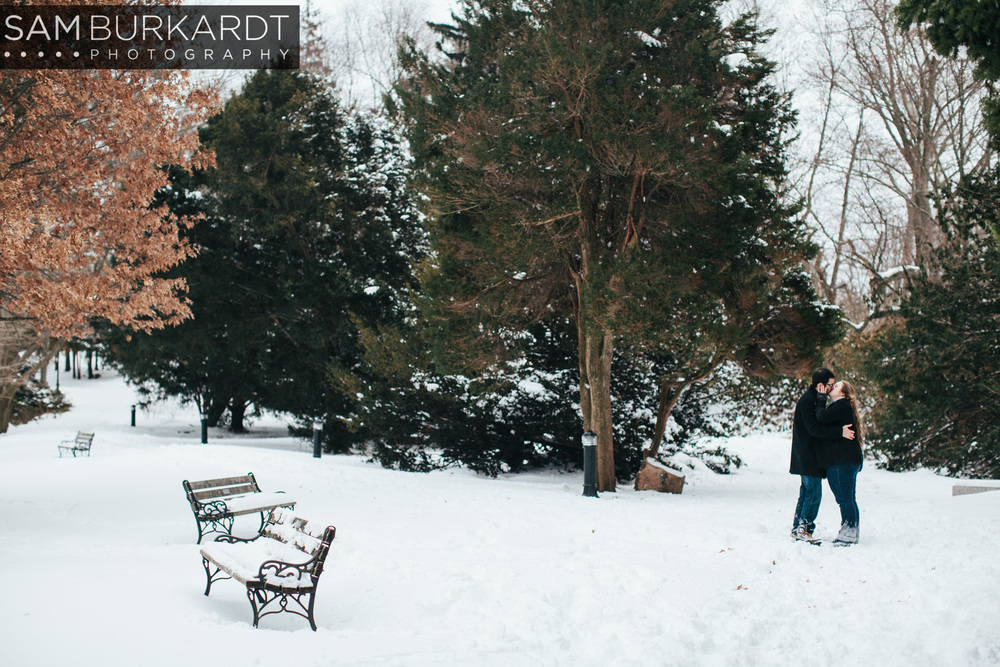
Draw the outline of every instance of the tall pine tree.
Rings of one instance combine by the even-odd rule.
[[[1000,251],[987,230],[1000,218],[1000,190],[996,176],[960,184],[940,216],[949,242],[936,252],[930,268],[912,277],[909,293],[899,306],[898,315],[873,335],[864,357],[867,371],[880,390],[871,445],[885,456],[888,468],[901,470],[923,465],[956,474],[994,478],[1000,475],[1000,421],[997,417],[996,399],[1000,373],[995,362],[1000,354]]]
[[[218,414],[224,406],[232,414],[234,428],[241,428],[243,412],[249,405],[289,413],[305,421],[324,418],[326,440],[342,448],[349,445],[352,437],[341,421],[349,403],[328,381],[329,366],[350,367],[358,363],[357,327],[395,322],[404,312],[404,296],[412,279],[410,264],[420,258],[422,238],[416,213],[405,188],[402,153],[392,133],[372,119],[348,118],[325,83],[309,75],[293,71],[267,70],[256,73],[200,133],[204,144],[215,151],[217,167],[196,173],[192,182],[177,178],[166,196],[172,206],[200,211],[206,216],[190,232],[200,256],[177,269],[189,282],[194,320],[177,328],[115,344],[115,359],[134,380],[155,382],[163,392],[181,395]]]
[[[443,40],[441,58],[431,59],[410,47],[395,109],[407,128],[421,187],[429,194],[430,233],[436,260],[422,277],[443,336],[438,358],[457,370],[488,367],[520,341],[519,333],[533,321],[555,315],[572,319],[576,329],[582,426],[598,434],[598,485],[601,490],[615,489],[611,381],[616,345],[669,358],[671,372],[659,381],[660,403],[669,409],[676,391],[730,359],[761,373],[801,371],[836,334],[838,315],[815,305],[815,294],[797,267],[812,251],[784,196],[786,134],[794,121],[787,99],[769,83],[774,66],[757,51],[765,37],[750,14],[723,26],[714,0],[491,0],[464,3],[453,25],[435,26]]]

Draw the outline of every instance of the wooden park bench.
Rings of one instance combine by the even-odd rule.
[[[183,484],[198,527],[198,544],[204,535],[215,533],[231,536],[234,518],[243,515],[258,513],[262,516],[259,530],[263,530],[265,524],[273,510],[280,507],[293,508],[297,502],[282,492],[261,492],[253,473],[244,476],[190,482],[184,479]]]
[[[260,534],[251,540],[224,534],[200,550],[207,578],[205,596],[209,595],[212,584],[217,580],[234,579],[245,585],[253,613],[253,626],[258,627],[259,620],[264,616],[287,611],[307,619],[314,632],[317,628],[314,618],[314,606],[316,589],[332,541],[337,530],[332,525],[320,530],[310,530],[307,521],[293,515],[290,510],[276,509],[271,514]]]
[[[75,438],[71,440],[63,440],[58,447],[60,459],[63,454],[70,451],[75,458],[78,454],[82,455],[85,453],[89,458],[91,449],[92,442],[95,434],[91,433],[78,432]]]
[[[966,483],[953,485],[952,492],[952,496],[961,495],[974,494],[1000,490],[1000,484],[996,480],[984,483]]]

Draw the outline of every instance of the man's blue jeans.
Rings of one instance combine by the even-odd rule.
[[[822,496],[822,477],[800,475],[801,482],[799,495],[792,527],[793,531],[800,525],[804,525],[810,532],[814,531],[816,518],[818,514]]]
[[[862,465],[851,463],[844,463],[827,468],[827,476],[830,487],[840,507],[842,521],[842,525],[857,529],[859,525],[859,511],[856,499],[856,479]]]

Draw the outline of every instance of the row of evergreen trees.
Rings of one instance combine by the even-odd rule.
[[[722,472],[740,463],[725,452],[698,450],[698,435],[721,435],[782,413],[800,386],[780,379],[806,375],[844,333],[836,310],[821,304],[800,265],[815,252],[785,193],[785,149],[794,120],[789,100],[769,83],[775,65],[758,54],[765,37],[750,14],[723,26],[714,0],[677,0],[667,21],[660,2],[583,0],[549,3],[497,1],[468,5],[454,26],[438,26],[443,51],[434,59],[410,47],[390,111],[407,138],[408,153],[387,120],[346,111],[326,82],[299,71],[258,71],[201,131],[202,142],[216,153],[216,166],[191,174],[175,169],[163,199],[176,213],[202,216],[186,233],[200,253],[170,273],[187,281],[194,317],[177,327],[146,335],[102,326],[108,357],[153,398],[168,394],[195,402],[215,422],[243,430],[249,411],[280,410],[307,425],[322,419],[327,450],[363,449],[385,464],[418,471],[458,463],[489,474],[543,465],[579,465],[581,431],[595,429],[606,447],[601,489],[634,475],[646,457],[686,449]],[[873,397],[871,443],[895,469],[921,464],[980,474],[1000,473],[997,419],[991,401],[997,345],[997,244],[984,232],[997,217],[997,181],[961,184],[942,196],[943,223],[953,239],[923,276],[913,276],[910,294],[888,323],[846,357]]]
[[[357,328],[400,321],[408,314],[412,267],[426,252],[416,208],[405,186],[405,160],[395,136],[375,120],[344,113],[331,89],[315,77],[291,71],[260,71],[201,130],[201,142],[215,152],[215,167],[192,173],[172,171],[172,186],[161,194],[175,212],[201,217],[186,233],[199,255],[176,268],[171,275],[186,279],[194,317],[179,326],[142,336],[121,330],[105,331],[110,359],[152,395],[174,395],[196,403],[214,425],[225,417],[233,431],[243,431],[248,408],[287,412],[307,422],[322,418],[329,442],[351,444],[343,437],[352,400],[332,388],[328,375],[333,364],[350,367],[359,359]]]

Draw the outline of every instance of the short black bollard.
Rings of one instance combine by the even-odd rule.
[[[136,425],[136,405],[132,404],[134,405],[131,405],[131,427],[135,427]]]
[[[322,453],[321,436],[323,424],[318,420],[313,422],[313,458],[321,458]]]
[[[201,444],[208,444],[208,413],[202,412],[200,416],[201,418]]]
[[[582,436],[582,440],[584,459],[584,486],[583,495],[590,497],[598,497],[597,484],[597,462],[596,451],[597,435],[593,431],[587,430]]]

